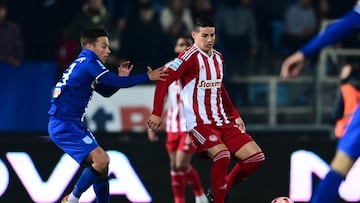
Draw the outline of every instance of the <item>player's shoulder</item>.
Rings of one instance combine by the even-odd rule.
[[[218,56],[223,60],[224,60],[223,56],[221,52],[215,49],[213,49],[214,54],[217,56]]]
[[[190,59],[194,56],[199,52],[199,49],[195,46],[193,45],[189,47],[181,53],[179,54],[178,58],[184,61],[188,61]]]

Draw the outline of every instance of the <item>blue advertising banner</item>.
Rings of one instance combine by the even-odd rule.
[[[48,121],[47,112],[52,90],[56,80],[56,76],[58,67],[53,61],[48,63],[44,62],[39,63],[35,62],[28,62],[16,67],[8,64],[0,63],[0,79],[1,83],[0,88],[0,105],[1,109],[0,118],[0,132],[19,131],[43,131],[47,129],[47,119]]]

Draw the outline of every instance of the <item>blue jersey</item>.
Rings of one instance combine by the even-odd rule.
[[[119,88],[126,87],[130,87],[148,81],[149,79],[147,73],[133,76],[120,77],[107,69],[100,60],[95,53],[90,50],[84,49],[79,55],[77,59],[65,70],[61,79],[56,84],[51,102],[51,106],[48,112],[49,115],[54,116],[63,120],[75,120],[82,121],[84,118],[87,105],[90,100],[94,90],[104,96],[109,96],[116,92]]]
[[[357,3],[353,10],[349,12],[340,19],[336,21],[337,22],[331,24],[325,29],[323,33],[320,34],[315,37],[308,43],[303,47],[300,49],[306,58],[307,57],[313,54],[318,51],[322,48],[326,46],[334,43],[344,36],[352,31],[358,26],[360,25],[360,3]]]
[[[95,91],[104,96],[110,96],[116,92],[119,88],[126,87],[130,87],[148,81],[149,77],[146,73],[134,76],[129,76],[121,77],[109,71],[103,64],[94,52],[84,49],[79,55],[77,59],[65,70],[62,77],[58,82],[55,87],[53,96],[51,100],[51,105],[48,113],[50,116],[48,127],[49,136],[55,144],[72,157],[80,164],[83,162],[92,150],[99,146],[95,138],[85,125],[83,121],[86,109],[93,93]]]

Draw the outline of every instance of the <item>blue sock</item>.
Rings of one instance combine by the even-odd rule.
[[[98,178],[100,174],[96,170],[91,167],[86,167],[83,171],[76,184],[72,192],[74,196],[79,197],[80,197],[82,193],[86,191]]]
[[[109,187],[109,179],[107,178],[102,178],[97,180],[96,180],[94,184],[93,185],[94,190],[96,194],[97,199],[97,203],[108,203],[110,202]]]
[[[338,190],[340,185],[344,179],[344,177],[340,174],[332,170],[330,170],[323,180],[320,181],[312,197],[311,203],[335,203],[339,198]]]

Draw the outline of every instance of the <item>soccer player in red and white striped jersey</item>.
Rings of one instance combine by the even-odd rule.
[[[195,195],[195,203],[208,203],[207,197],[205,195],[203,187],[198,173],[195,168],[191,164],[191,158],[196,149],[192,143],[191,139],[186,127],[185,114],[180,93],[180,83],[178,79],[169,85],[168,90],[168,105],[166,119],[166,130],[167,134],[166,141],[166,149],[167,149],[170,161],[170,167],[171,183],[174,199],[174,203],[186,203],[186,184],[188,183],[191,187]],[[179,37],[173,51],[177,54],[182,52],[192,44],[190,37]],[[153,142],[158,141],[158,136],[149,128],[148,133],[149,140]],[[168,63],[165,68],[170,64]]]
[[[200,155],[205,155],[212,159],[213,163],[211,171],[211,179],[213,198],[209,198],[210,202],[223,203],[227,192],[236,184],[247,178],[265,162],[265,156],[261,149],[246,131],[245,124],[236,109],[233,105],[222,81],[223,77],[224,60],[222,54],[213,48],[215,41],[215,29],[214,22],[210,19],[205,17],[195,18],[193,30],[191,34],[195,43],[183,52],[169,64],[168,75],[165,81],[161,81],[157,83],[154,97],[154,109],[148,121],[148,126],[154,130],[158,130],[161,124],[161,116],[165,97],[167,93],[168,86],[174,81],[179,79],[181,84],[181,97],[183,102],[186,118],[187,127]],[[228,174],[231,156],[238,161]]]

